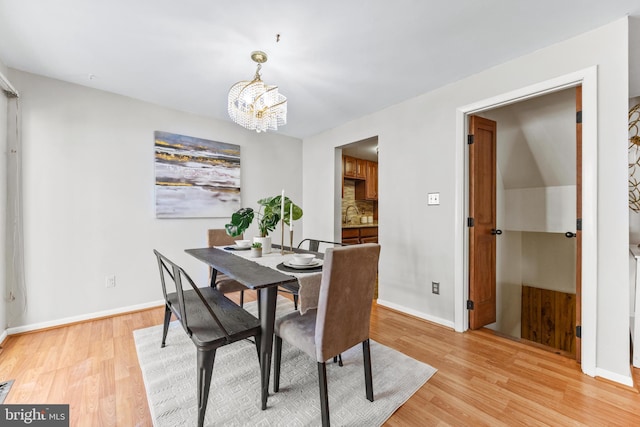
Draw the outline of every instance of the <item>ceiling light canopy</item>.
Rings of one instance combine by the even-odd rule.
[[[254,51],[251,55],[252,60],[257,63],[256,73],[252,81],[240,81],[232,86],[228,95],[228,114],[234,122],[248,129],[260,132],[278,129],[278,126],[286,125],[287,107],[287,98],[278,92],[278,87],[264,84],[259,73],[263,63],[267,61],[267,54],[261,51]]]

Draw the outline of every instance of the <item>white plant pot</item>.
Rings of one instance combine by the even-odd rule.
[[[253,240],[254,243],[258,242],[262,244],[262,253],[265,254],[271,253],[272,249],[271,236],[266,236],[268,237],[254,237]]]
[[[255,258],[263,256],[262,255],[262,248],[251,248],[251,256]]]

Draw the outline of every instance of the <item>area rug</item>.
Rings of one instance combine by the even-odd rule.
[[[255,346],[247,340],[219,348],[216,355],[205,422],[206,426],[313,426],[321,424],[316,361],[288,344],[283,344],[280,391],[273,394],[273,373],[271,377],[270,392],[267,410],[260,409],[260,370]],[[333,363],[327,363],[330,419],[333,426],[380,426],[436,372],[434,368],[371,340],[374,402],[366,400],[361,344],[343,353],[343,367]],[[170,325],[165,349],[161,347],[162,325],[134,331],[134,337],[154,426],[195,426],[197,420],[196,379],[196,348],[175,320]],[[294,306],[287,298],[278,297],[277,314],[292,312]],[[255,314],[255,303],[247,303],[244,308]]]

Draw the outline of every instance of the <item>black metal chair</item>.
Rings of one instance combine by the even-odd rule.
[[[198,406],[198,427],[203,426],[216,351],[219,347],[239,341],[253,336],[259,359],[261,329],[259,320],[229,299],[220,291],[211,287],[198,288],[185,271],[156,250],[153,251],[157,259],[165,302],[164,326],[161,346],[164,348],[172,313],[176,316],[185,331],[197,348],[197,368],[198,384],[197,388]],[[167,292],[167,283],[174,283],[176,292]],[[182,289],[185,281],[190,285],[191,289]]]
[[[314,252],[324,253],[324,250],[329,247],[334,247],[345,246],[345,244],[337,242],[313,239],[304,239],[296,246],[302,250],[306,244],[306,250]]]
[[[345,244],[341,243],[322,240],[314,239],[307,239],[303,239],[298,245],[297,248],[306,250],[312,252],[320,253],[324,253],[324,250],[328,247],[336,247],[345,246]],[[297,283],[292,283],[280,287],[279,291],[293,295],[294,309],[297,310],[298,304],[298,297],[299,287]]]

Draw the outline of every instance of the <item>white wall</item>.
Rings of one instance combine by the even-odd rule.
[[[375,134],[379,136],[380,157],[379,178],[379,213],[381,253],[379,280],[379,297],[386,304],[449,325],[454,323],[454,305],[464,301],[454,301],[454,275],[462,273],[454,271],[456,222],[464,219],[456,217],[456,183],[463,179],[464,166],[455,164],[455,146],[465,142],[456,140],[456,109],[518,89],[594,66],[598,66],[598,161],[597,165],[598,227],[596,364],[599,373],[617,380],[630,381],[628,326],[628,306],[628,233],[626,155],[626,118],[628,91],[628,21],[624,19],[493,68],[470,77],[304,140],[303,163],[303,187],[305,194],[317,195],[305,201],[305,227],[309,234],[330,236],[336,228],[333,206],[336,201],[334,171],[326,168],[333,158],[334,147]],[[440,192],[441,205],[427,207],[426,200],[427,192]],[[440,295],[430,294],[431,280],[441,282]]]
[[[7,282],[6,279],[6,250],[4,244],[6,237],[6,208],[7,160],[7,152],[8,112],[8,101],[4,94],[0,93],[0,243],[2,250],[0,250],[0,294],[2,298],[0,301],[0,343],[4,338],[7,326],[6,309]],[[0,61],[0,72],[6,77],[8,73],[4,64]]]
[[[486,327],[517,338],[521,338],[521,301],[523,280],[522,275],[522,266],[526,261],[522,255],[522,247],[523,243],[522,232],[516,231],[503,230],[503,233],[497,241],[496,248],[496,301],[497,305],[496,322]]]
[[[256,201],[263,197],[279,194],[283,188],[295,202],[302,205],[301,140],[270,133],[257,134],[230,123],[172,110],[124,97],[10,69],[10,78],[21,95],[23,122],[25,264],[28,301],[26,312],[10,321],[12,327],[40,325],[94,313],[147,304],[162,298],[157,268],[152,249],[156,248],[183,265],[198,281],[206,280],[206,266],[184,253],[184,249],[206,246],[206,229],[223,227],[229,218],[201,219],[155,219],[154,207],[154,131],[159,130],[241,145],[242,205],[257,208]],[[105,286],[105,275],[116,275],[116,287],[108,290]],[[253,236],[255,228],[246,235]]]

